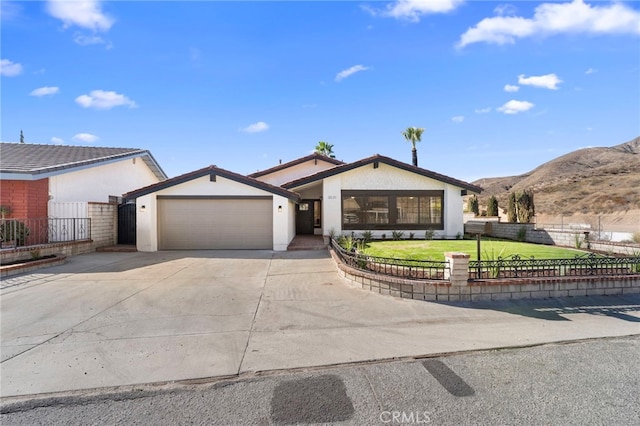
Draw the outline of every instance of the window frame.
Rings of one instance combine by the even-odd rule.
[[[444,210],[444,190],[341,190],[341,225],[343,230],[444,230],[444,223],[445,219]],[[389,224],[362,223],[344,223],[344,203],[345,197],[382,197],[388,197],[388,204],[389,208],[388,216]],[[426,197],[440,197],[440,223],[397,223],[397,197]]]

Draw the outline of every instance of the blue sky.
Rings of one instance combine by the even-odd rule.
[[[420,1],[262,2],[79,1],[17,2],[3,0],[1,36],[1,140],[16,143],[22,130],[28,143],[148,148],[170,177],[212,164],[240,173],[249,173],[309,154],[320,139],[333,144],[337,158],[349,162],[378,153],[411,163],[411,146],[400,133],[409,125],[426,128],[418,148],[419,166],[463,180],[524,173],[559,155],[588,146],[612,146],[640,136],[640,2],[579,1],[566,2]]]

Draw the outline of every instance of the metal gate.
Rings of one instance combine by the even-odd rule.
[[[118,244],[136,245],[136,203],[128,203],[126,204],[122,204],[118,206]]]

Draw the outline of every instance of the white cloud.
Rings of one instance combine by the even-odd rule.
[[[59,145],[64,143],[64,140],[62,138],[56,137],[55,136],[51,138],[50,141],[52,143]]]
[[[526,77],[522,74],[518,76],[518,83],[522,85],[526,85],[553,90],[557,90],[558,89],[557,85],[563,82],[557,76],[557,75],[552,73],[547,75]]]
[[[265,122],[261,121],[254,123],[244,128],[240,129],[240,131],[247,133],[257,133],[265,131],[269,129],[269,125]]]
[[[335,81],[338,82],[358,72],[369,70],[369,67],[368,67],[361,65],[355,65],[338,73],[335,78]]]
[[[603,6],[594,6],[587,4],[582,0],[575,0],[567,3],[545,3],[536,7],[533,18],[528,18],[513,16],[497,16],[483,19],[473,27],[468,29],[460,38],[457,46],[461,48],[473,43],[483,42],[499,44],[513,44],[519,38],[530,37],[536,35],[550,35],[564,33],[608,34],[640,34],[640,12],[618,2]]]
[[[450,119],[454,122],[459,123],[460,123],[464,121],[464,116],[455,116]]]
[[[44,96],[57,94],[59,92],[59,88],[54,86],[54,87],[45,86],[32,90],[34,91],[30,92],[30,96],[35,96],[39,97]]]
[[[77,142],[90,143],[96,142],[99,138],[98,136],[87,133],[80,133],[73,136],[72,139]]]
[[[7,77],[11,77],[19,75],[22,73],[23,69],[22,65],[19,63],[15,63],[10,60],[6,59],[2,59],[0,62],[0,75]]]
[[[491,112],[492,108],[491,107],[487,107],[485,108],[481,108],[477,109],[476,108],[474,112],[479,114],[483,114]]]
[[[525,112],[534,107],[533,103],[526,101],[511,100],[500,107],[496,109],[505,114],[517,114],[521,112]]]
[[[517,11],[516,7],[510,4],[502,4],[497,6],[494,10],[495,14],[500,16],[504,16],[515,15]]]
[[[95,32],[102,31],[108,31],[114,23],[114,19],[105,14],[102,10],[101,2],[97,0],[77,0],[73,1],[65,0],[49,0],[47,3],[47,10],[50,15],[62,21],[65,29],[75,25],[75,26],[91,30]]]
[[[593,68],[590,68],[585,71],[585,74],[589,75],[597,72],[597,70]]]
[[[508,84],[504,86],[504,91],[509,92],[516,92],[519,90],[519,86],[514,85],[510,85]]]
[[[75,100],[78,104],[85,108],[106,109],[110,109],[119,106],[128,106],[129,108],[133,108],[137,107],[137,104],[126,96],[112,91],[94,90],[88,95],[85,94],[77,97]]]
[[[99,36],[95,35],[87,35],[80,33],[76,33],[73,38],[73,41],[77,44],[81,46],[97,45],[102,44],[106,45],[106,49],[111,49],[113,46],[111,42],[106,40]]]
[[[408,20],[412,22],[418,22],[422,16],[430,14],[446,13],[453,10],[463,3],[463,0],[397,0],[397,1],[387,4],[386,8],[382,10],[374,9],[366,6],[362,8],[375,16],[382,16]]]

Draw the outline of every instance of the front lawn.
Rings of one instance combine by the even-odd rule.
[[[443,261],[445,252],[461,252],[469,254],[471,260],[477,260],[477,240],[388,240],[386,241],[373,241],[368,243],[364,253],[372,256],[392,258]],[[516,254],[522,257],[534,257],[538,259],[546,259],[571,258],[586,253],[585,251],[559,247],[502,240],[484,239],[481,242],[481,254],[482,260],[490,260],[495,259],[499,256],[505,257]]]

